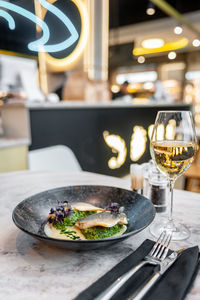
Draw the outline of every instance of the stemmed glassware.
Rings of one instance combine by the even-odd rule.
[[[182,224],[176,224],[173,219],[173,189],[175,180],[186,171],[194,160],[194,157],[197,150],[197,142],[194,125],[191,112],[187,111],[160,111],[157,115],[152,134],[150,148],[151,155],[157,167],[169,180],[170,194],[170,201],[169,206],[168,219],[163,219],[161,223],[156,222],[149,228],[152,234],[157,237],[165,229],[173,232],[172,240],[180,240],[188,238],[190,234],[188,229]]]

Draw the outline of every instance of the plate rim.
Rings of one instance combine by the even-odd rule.
[[[156,214],[156,211],[154,206],[150,200],[144,196],[139,194],[134,191],[123,188],[107,185],[103,185],[97,184],[99,185],[93,184],[81,184],[79,185],[74,185],[64,186],[46,190],[43,191],[30,196],[26,198],[17,204],[13,210],[12,215],[12,219],[14,223],[19,229],[28,234],[41,240],[47,240],[54,241],[62,243],[64,242],[69,243],[84,243],[91,243],[115,241],[125,238],[127,238],[132,235],[138,233],[150,225],[154,219]],[[119,189],[125,191],[140,195],[141,196],[148,202],[149,202],[153,209],[153,213],[152,218],[146,225],[138,229],[137,230],[122,234],[122,235],[110,237],[102,239],[90,240],[71,240],[57,239],[46,236],[42,236],[36,233],[26,230],[21,226],[18,223],[15,218],[15,212],[18,206],[32,197],[38,196],[44,193],[51,191],[57,190],[61,190],[65,188],[84,187],[93,187],[91,186],[98,187],[102,187]]]

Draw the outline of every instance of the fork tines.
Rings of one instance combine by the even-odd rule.
[[[158,259],[163,260],[166,258],[169,249],[168,247],[172,237],[172,231],[168,232],[165,230],[164,230],[159,237],[152,250],[149,255]]]

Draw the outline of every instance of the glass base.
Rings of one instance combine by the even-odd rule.
[[[161,217],[157,217],[157,215],[154,221],[150,226],[149,228],[150,232],[154,237],[158,238],[163,231],[168,231],[172,232],[172,241],[184,240],[185,239],[189,238],[190,234],[190,232],[188,228],[184,225],[182,224],[178,224],[171,221],[171,223],[167,218]]]

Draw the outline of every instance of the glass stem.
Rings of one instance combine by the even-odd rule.
[[[170,223],[173,222],[173,196],[174,182],[173,180],[169,180],[170,194],[170,209],[168,217]]]

